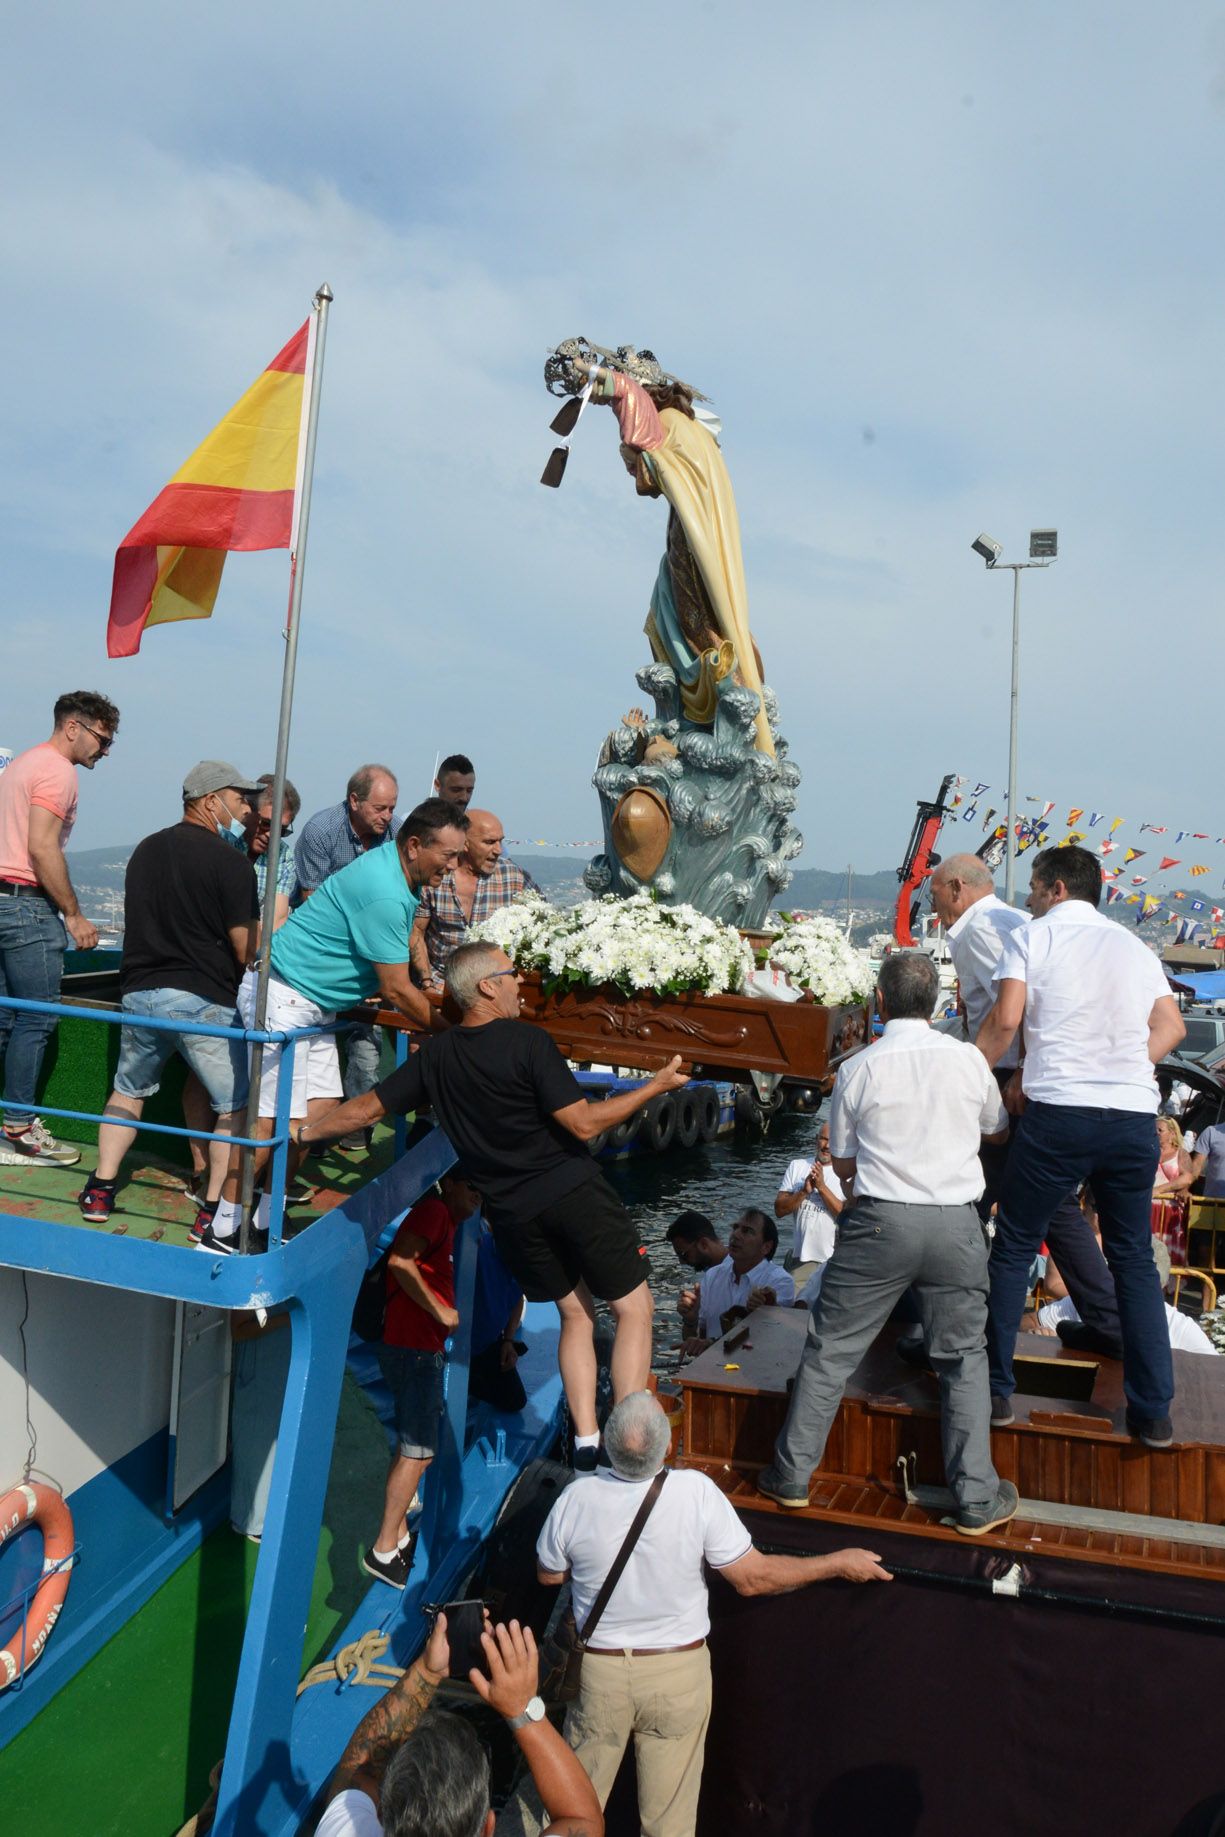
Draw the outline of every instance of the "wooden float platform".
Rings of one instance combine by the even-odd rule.
[[[750,1316],[748,1341],[728,1351],[719,1340],[683,1371],[682,1464],[708,1472],[741,1511],[846,1526],[860,1541],[885,1532],[999,1551],[1021,1561],[1043,1556],[1225,1583],[1225,1359],[1175,1352],[1174,1446],[1152,1451],[1126,1434],[1121,1365],[1110,1359],[1070,1352],[1054,1339],[1019,1334],[1014,1424],[991,1431],[996,1470],[1017,1486],[1023,1505],[1014,1521],[981,1539],[964,1539],[947,1523],[936,1379],[900,1361],[894,1350],[898,1328],[886,1328],[865,1356],[849,1384],[803,1511],[778,1507],[755,1490],[756,1475],[769,1461],[786,1412],[788,1384],[798,1366],[809,1315],[800,1309],[762,1309]],[[1067,1397],[1042,1394],[1058,1387],[1089,1394]]]

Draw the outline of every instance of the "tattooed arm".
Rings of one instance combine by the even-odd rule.
[[[352,1735],[330,1784],[325,1803],[329,1803],[345,1790],[363,1790],[378,1807],[383,1775],[394,1753],[414,1730],[430,1706],[439,1683],[447,1674],[450,1661],[445,1614],[439,1613],[424,1652],[385,1695],[368,1711]]]

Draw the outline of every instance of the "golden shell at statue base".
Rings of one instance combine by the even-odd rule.
[[[671,817],[664,800],[655,792],[639,787],[626,793],[617,805],[611,824],[612,839],[620,861],[639,881],[648,881],[654,876],[666,854],[672,827]]]

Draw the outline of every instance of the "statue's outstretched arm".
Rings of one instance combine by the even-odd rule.
[[[664,431],[658,410],[644,388],[634,378],[575,357],[571,362],[577,371],[595,380],[597,387],[592,399],[611,403],[617,415],[622,443],[638,451],[650,451],[664,445]]]

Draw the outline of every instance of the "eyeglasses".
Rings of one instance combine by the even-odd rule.
[[[78,718],[77,725],[81,727],[99,743],[100,751],[104,753],[110,750],[114,743],[114,737],[101,733]]]
[[[492,972],[480,980],[495,980],[503,977],[516,976],[520,973],[514,968],[510,968],[496,972]]]
[[[260,816],[257,820],[257,829],[271,831],[271,817]],[[280,831],[282,838],[287,838],[293,834],[293,823],[283,824]]]

